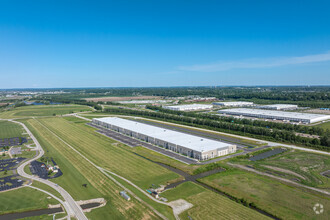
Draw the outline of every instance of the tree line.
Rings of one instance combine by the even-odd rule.
[[[236,124],[231,122],[215,120],[207,118],[197,118],[183,115],[171,114],[163,112],[151,111],[136,110],[132,109],[114,108],[107,108],[103,111],[114,114],[118,114],[140,116],[172,122],[187,125],[213,130],[235,134],[241,135],[273,141],[277,141],[289,143],[298,144],[316,149],[329,150],[330,142],[325,141],[329,139],[329,134],[327,134],[323,137],[321,139],[297,136],[293,131],[282,130],[274,128],[273,129],[262,127],[257,127],[252,125],[242,124]]]

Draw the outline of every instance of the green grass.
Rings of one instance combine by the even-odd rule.
[[[102,197],[107,200],[107,204],[105,207],[96,209],[87,215],[94,217],[92,219],[121,219],[144,218],[157,219],[158,217],[149,209],[134,199],[128,202],[123,199],[119,194],[122,189],[119,187],[82,157],[66,145],[58,138],[46,129],[35,119],[31,119],[26,122],[31,130],[42,145],[54,159],[60,167],[64,174],[60,177],[53,180],[69,192],[76,200]],[[88,184],[87,189],[80,186],[84,183]],[[66,122],[63,118],[58,120],[62,121]]]
[[[330,130],[330,121],[328,122],[327,122],[316,125],[316,127],[319,127]]]
[[[52,194],[57,197],[63,201],[64,200],[60,193],[56,191],[56,190],[49,186],[37,181],[33,181],[32,186],[33,186],[46,191]]]
[[[24,136],[21,134],[26,132],[24,130],[19,124],[17,124],[13,122],[5,121],[0,121],[0,139],[5,138],[16,137],[20,137]]]
[[[44,193],[34,189],[26,187],[23,187],[18,189],[0,193],[0,214],[2,214],[14,212],[21,212],[25,211],[32,210],[47,208],[48,203],[49,204],[58,204],[58,201],[52,198],[53,199],[47,199],[48,195]]]
[[[8,111],[1,112],[0,114],[0,118],[22,118],[26,117],[43,116],[53,116],[54,114],[59,115],[68,114],[74,112],[88,111],[92,110],[89,107],[81,105],[42,105],[40,106],[28,106],[18,107]]]
[[[180,177],[179,175],[160,166],[142,158],[129,151],[131,150],[119,143],[94,131],[95,129],[83,124],[79,124],[71,123],[61,118],[49,118],[45,119],[40,119],[39,121],[53,131],[65,141],[78,150],[99,166],[106,168],[132,181],[143,189],[147,189],[153,184],[157,185],[164,184],[171,182]]]
[[[267,217],[253,210],[235,202],[227,198],[191,182],[186,182],[173,189],[168,190],[161,194],[163,196],[171,201],[179,199],[184,199],[194,205],[193,207],[180,214],[180,219],[188,219],[188,216],[195,220],[196,219],[268,219]]]
[[[293,179],[299,179],[300,183],[310,186],[321,188],[328,189],[330,188],[330,179],[319,174],[324,171],[330,170],[330,156],[315,153],[307,152],[296,150],[288,150],[281,154],[268,158],[258,161],[253,162],[246,159],[240,159],[236,158],[232,160],[241,164],[250,165],[254,166],[258,170],[270,172],[274,175],[277,175],[284,178]],[[265,167],[265,165],[283,169],[291,171],[305,178],[298,177],[294,175],[289,175],[283,172],[275,171],[275,172],[271,169]]]
[[[28,120],[26,124],[29,129],[34,135],[42,146],[45,151],[45,157],[52,157],[57,164],[58,164],[60,168],[63,173],[63,175],[50,181],[54,182],[58,184],[68,191],[69,191],[71,196],[76,200],[82,200],[95,198],[101,196],[101,195],[82,174],[72,165],[72,161],[63,156],[62,151],[58,148],[54,147],[54,143],[55,144],[61,143],[50,134],[45,132],[40,132],[43,128],[34,120]],[[82,184],[88,184],[87,188],[82,187]],[[27,169],[28,166],[24,168]]]
[[[156,162],[160,162],[167,165],[171,166],[184,171],[190,174],[193,174],[194,171],[200,167],[202,166],[198,165],[189,165],[181,162],[177,160],[171,158],[159,153],[148,149],[143,147],[135,147],[130,150],[142,156],[152,160]]]
[[[209,176],[202,179],[200,181],[238,198],[244,198],[249,202],[253,202],[256,206],[273,214],[283,219],[328,219],[330,212],[330,210],[326,209],[323,215],[316,216],[312,209],[315,203],[321,203],[326,207],[330,207],[330,201],[329,197],[310,191],[306,189],[302,189],[290,186],[277,181],[271,178],[240,170],[234,169],[230,169],[230,170]]]

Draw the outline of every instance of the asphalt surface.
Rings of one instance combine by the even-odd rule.
[[[210,139],[217,141],[219,141],[230,144],[234,144],[238,147],[236,148],[243,148],[250,147],[242,142],[241,140],[233,138],[218,134],[211,133],[207,133],[202,131],[195,130],[177,126],[150,121],[138,119],[133,120],[142,123],[152,125],[158,127],[164,128],[172,130],[197,136]],[[132,120],[134,119],[130,119],[128,120]]]
[[[132,147],[141,146],[145,147],[149,149],[157,152],[169,157],[180,161],[187,164],[197,164],[199,165],[208,164],[224,160],[241,155],[242,155],[256,151],[266,148],[271,146],[264,146],[257,148],[247,148],[244,146],[245,148],[241,148],[243,151],[239,153],[229,155],[205,161],[198,161],[188,157],[178,154],[174,152],[161,147],[157,146],[151,144],[138,139],[133,138],[109,129],[91,123],[87,123],[88,125],[98,129],[100,129],[96,131],[106,136],[116,140],[122,143]]]
[[[37,149],[39,153],[37,156],[31,159],[26,161],[17,168],[17,170],[18,174],[26,178],[38,181],[39,182],[43,183],[51,187],[61,194],[61,195],[64,199],[64,203],[62,200],[61,203],[65,209],[69,217],[68,218],[71,216],[75,217],[79,220],[87,220],[87,218],[80,207],[68,192],[58,185],[48,180],[45,180],[41,178],[34,176],[25,173],[24,168],[26,166],[31,162],[38,159],[44,155],[44,151],[38,141],[30,131],[23,123],[15,121],[11,121],[13,122],[21,125],[26,131],[32,139],[35,144]]]
[[[118,141],[123,143],[132,147],[141,146],[145,147],[151,150],[156,151],[172,158],[183,162],[187,164],[199,164],[196,160],[177,154],[171,151],[165,149],[148,143],[141,140],[126,136],[126,135],[107,129],[103,127],[89,123],[87,124],[98,129],[100,129],[96,131]]]

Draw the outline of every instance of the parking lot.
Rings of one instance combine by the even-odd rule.
[[[0,172],[6,170],[10,170],[15,168],[18,164],[24,160],[26,159],[24,158],[18,157],[20,158],[16,158],[10,159],[0,160]]]
[[[250,158],[249,159],[249,160],[254,161],[262,160],[263,159],[279,154],[287,150],[283,148],[277,148],[272,150],[271,150],[257,155]]]
[[[0,148],[2,147],[9,146],[13,146],[22,145],[22,144],[27,142],[27,139],[23,137],[15,137],[11,138],[8,138],[0,139]]]
[[[22,154],[21,149],[21,147],[14,147],[10,149],[10,153],[11,155],[15,155]]]
[[[196,164],[199,162],[195,160],[184,156],[154,145],[148,143],[141,140],[135,139],[131,137],[125,135],[105,128],[89,123],[87,124],[98,129],[100,129],[96,131],[111,138],[123,143],[132,147],[141,146],[145,147],[151,150],[156,151],[160,153],[170,157],[188,164]]]
[[[20,175],[16,174],[14,175],[9,176],[1,178],[0,179],[0,191],[3,191],[8,190],[22,186],[24,181],[21,181],[23,180],[16,178]]]
[[[47,167],[44,162],[34,161],[30,163],[30,170],[33,175],[37,175],[39,177],[43,179],[53,179],[58,177],[64,174],[62,172],[59,168],[58,171],[54,175],[50,176],[49,177]],[[57,164],[52,159],[54,166]]]

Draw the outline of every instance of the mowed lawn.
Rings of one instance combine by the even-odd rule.
[[[5,121],[0,120],[0,139],[4,138],[17,137],[21,137],[23,136],[22,133],[26,133],[20,125],[13,122]]]
[[[157,185],[161,184],[165,184],[174,180],[180,177],[179,175],[160,166],[136,155],[122,146],[122,145],[96,132],[90,127],[84,124],[70,122],[62,118],[47,118],[45,119],[37,119],[43,124],[76,149],[82,153],[96,164],[101,167],[108,169],[132,181],[143,189],[147,189],[153,184]]]
[[[296,150],[291,149],[281,154],[268,158],[258,161],[251,161],[246,159],[236,160],[236,162],[247,165],[252,165],[257,169],[266,172],[270,172],[274,175],[289,179],[297,179],[303,184],[310,186],[327,189],[330,189],[330,179],[320,174],[325,171],[330,170],[330,156],[322,154],[307,152]],[[288,173],[282,172],[285,171],[293,172],[294,174],[288,175]],[[283,169],[283,171],[273,171],[278,168]]]
[[[53,198],[49,199],[46,197],[50,197],[48,195],[35,189],[33,189],[28,187],[25,187],[5,192],[0,192],[0,215],[2,214],[14,212],[20,212],[39,209],[46,208],[48,204],[58,204],[59,202]]]
[[[89,111],[92,109],[87,106],[81,105],[40,105],[36,106],[26,106],[18,107],[8,111],[0,112],[0,118],[8,119],[13,118],[19,118],[33,116],[48,116],[59,115],[68,114],[74,112]]]
[[[249,202],[253,202],[258,207],[269,212],[282,219],[329,219],[330,213],[329,209],[325,208],[323,215],[316,215],[313,210],[313,206],[317,203],[321,203],[325,207],[330,207],[330,200],[327,196],[310,191],[306,189],[302,189],[287,185],[271,178],[244,171],[233,169],[206,177],[200,180],[202,182],[238,198],[244,198]]]
[[[195,220],[200,219],[200,220],[209,219],[269,219],[266,216],[261,214],[256,211],[246,207],[233,201],[226,197],[219,195],[192,182],[186,182],[173,189],[168,190],[161,194],[170,201],[173,201],[181,198],[195,205],[190,209],[180,214],[180,219],[189,219],[188,216]]]
[[[63,171],[64,175],[52,181],[56,182],[69,192],[76,200],[102,197],[107,200],[107,205],[101,208],[96,209],[86,215],[88,216],[92,216],[93,219],[157,219],[160,218],[153,212],[134,198],[130,201],[125,200],[118,194],[122,189],[113,182],[87,161],[50,132],[46,129],[35,119],[28,119],[26,123],[39,141],[42,146],[55,158],[57,163]],[[82,188],[82,185],[86,183],[88,188]]]

